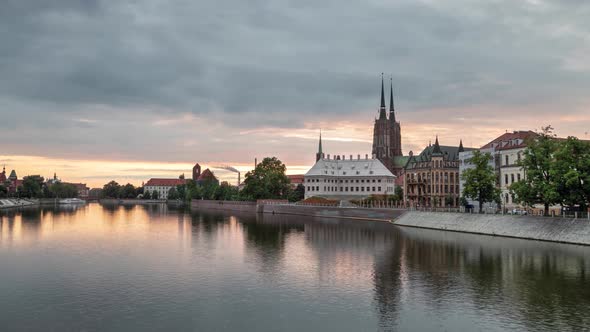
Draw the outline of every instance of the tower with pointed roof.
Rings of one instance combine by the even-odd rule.
[[[318,152],[316,154],[316,162],[323,158],[322,143],[321,131],[320,129],[319,139]]]
[[[396,121],[395,110],[393,98],[393,88],[392,79],[390,79],[390,96],[389,115],[388,117],[385,101],[383,73],[381,79],[381,89],[379,115],[375,120],[373,137],[372,154],[384,164],[391,172],[397,176],[401,175],[405,161],[402,153],[401,144],[401,128],[400,123]]]

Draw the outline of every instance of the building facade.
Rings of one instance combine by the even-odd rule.
[[[514,196],[510,192],[510,185],[525,178],[525,172],[518,164],[523,155],[524,151],[527,147],[527,140],[534,139],[537,134],[532,131],[514,131],[505,133],[480,148],[483,151],[493,151],[494,159],[494,167],[496,171],[497,181],[497,185],[501,190],[501,197],[503,208],[508,210],[520,207]]]
[[[381,97],[379,110],[379,114],[374,123],[372,154],[395,175],[399,177],[402,173],[408,158],[403,156],[401,142],[401,124],[396,120],[393,94],[392,81],[390,85],[390,100],[389,111],[388,113],[385,104],[383,76],[382,76]]]
[[[308,172],[304,175],[305,198],[316,196],[330,199],[345,200],[366,198],[372,195],[393,195],[395,190],[395,176],[377,159],[370,159],[366,154],[364,159],[358,154],[355,160],[351,154],[347,160],[345,156],[326,157],[322,156]]]
[[[152,197],[156,191],[159,199],[166,199],[171,188],[175,188],[179,185],[184,185],[186,181],[180,178],[176,179],[151,178],[148,182],[144,184],[144,192],[149,192]]]
[[[416,207],[458,207],[460,195],[459,167],[460,163],[459,156],[460,152],[474,150],[471,148],[464,148],[461,141],[458,147],[450,146],[440,146],[437,136],[434,145],[427,146],[419,155],[414,156],[411,152],[404,173],[404,195],[406,204]]]

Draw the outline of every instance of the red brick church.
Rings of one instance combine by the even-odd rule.
[[[408,157],[402,155],[401,140],[401,126],[400,122],[396,120],[393,93],[392,81],[391,79],[390,93],[389,116],[387,111],[385,102],[383,77],[382,75],[381,100],[378,118],[375,118],[373,139],[372,154],[379,160],[395,175],[400,179]]]

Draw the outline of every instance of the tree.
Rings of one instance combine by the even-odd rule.
[[[152,194],[152,199],[156,199],[155,200],[159,199],[159,192],[157,191],[153,191]]]
[[[2,184],[0,184],[0,198],[4,198],[7,197],[8,193],[8,189]]]
[[[558,146],[551,125],[541,129],[543,131],[527,142],[527,147],[524,151],[523,156],[517,164],[525,171],[525,177],[520,181],[513,183],[510,187],[510,191],[515,194],[515,198],[518,202],[532,206],[536,204],[540,204],[544,205],[544,214],[549,216],[549,206],[555,204],[560,203],[560,195],[558,191],[558,184],[559,180],[556,176],[554,169],[555,155]]]
[[[463,193],[465,198],[470,198],[479,202],[479,212],[483,214],[483,204],[486,202],[499,202],[501,192],[496,186],[496,178],[494,172],[494,168],[488,162],[493,158],[489,152],[484,154],[477,150],[476,150],[468,161],[473,167],[463,171],[461,177],[464,182],[464,189]]]
[[[554,156],[554,162],[550,172],[551,177],[554,179],[557,185],[557,191],[560,197],[560,203],[571,208],[578,206],[583,210],[585,210],[590,200],[590,143],[581,141],[574,137],[569,137],[565,140],[556,142],[556,150]]]
[[[187,192],[186,188],[187,188],[186,184],[182,184],[184,185],[177,185],[176,190],[178,194],[178,198],[182,200],[186,200],[187,198]],[[194,181],[189,181],[192,182]]]
[[[179,198],[178,192],[177,191],[175,187],[173,187],[169,189],[167,199],[170,200],[175,200]]]
[[[75,185],[64,183],[58,182],[44,187],[44,197],[49,198],[74,198],[78,196],[78,190]]]
[[[397,203],[398,202],[403,200],[403,188],[400,186],[395,186],[394,193],[394,199]]]
[[[38,175],[34,175],[30,176],[23,177],[22,187],[19,197],[36,198],[41,198],[43,195],[42,186],[43,188],[44,178]]]
[[[110,198],[119,198],[121,187],[117,182],[113,181],[111,181],[103,186],[103,192],[102,190],[103,197]]]
[[[120,188],[119,196],[117,197],[124,198],[128,198],[128,199],[137,197],[136,193],[136,189],[135,186],[129,183],[127,183],[127,184],[121,187]]]
[[[253,171],[248,172],[245,176],[243,194],[254,199],[283,199],[287,197],[290,182],[285,173],[286,169],[285,165],[280,160],[275,157],[267,157],[262,160]]]
[[[302,183],[298,184],[294,190],[289,190],[289,201],[292,202],[297,202],[303,200],[305,196],[305,187]]]
[[[151,196],[150,191],[145,191],[143,194],[143,199],[151,199]]]

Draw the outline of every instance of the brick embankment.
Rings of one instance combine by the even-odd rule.
[[[394,221],[395,225],[450,231],[527,239],[574,244],[590,245],[590,221],[586,219],[572,219],[526,216],[472,214],[410,211],[402,215]]]

